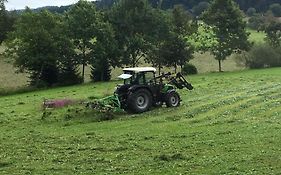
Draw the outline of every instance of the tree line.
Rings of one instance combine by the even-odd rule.
[[[246,32],[246,23],[243,19],[243,15],[237,4],[232,0],[214,0],[197,19],[182,5],[175,5],[171,10],[163,10],[160,5],[154,6],[147,0],[118,0],[111,7],[99,9],[96,4],[81,0],[61,14],[55,13],[45,10],[35,12],[27,7],[13,22],[12,28],[3,39],[7,47],[5,54],[11,58],[18,70],[30,74],[30,85],[39,87],[44,86],[67,85],[85,82],[85,66],[91,67],[91,77],[93,81],[108,81],[111,77],[111,69],[117,67],[136,66],[147,63],[158,68],[159,74],[164,66],[173,67],[176,73],[178,67],[183,68],[193,57],[194,52],[201,51],[208,51],[212,53],[219,64],[219,71],[222,71],[222,61],[234,53],[238,53],[249,50],[252,44],[248,40],[249,33]],[[5,8],[3,0],[1,0],[1,14],[12,16]],[[109,5],[111,0],[106,1]],[[6,27],[0,26],[1,30]],[[80,66],[82,70],[80,75]]]

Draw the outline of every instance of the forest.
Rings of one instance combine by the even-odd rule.
[[[169,9],[173,8],[174,5],[181,4],[188,10],[190,10],[202,2],[211,2],[211,0],[149,0],[149,1],[153,7],[159,7],[159,3],[160,5],[161,3],[160,7],[163,9]],[[262,12],[266,12],[270,5],[276,3],[280,3],[280,0],[235,0],[235,2],[239,4],[240,9],[241,9],[245,12],[250,8],[255,8],[257,12],[261,13]],[[92,1],[97,7],[102,9],[105,8],[109,8],[118,0],[100,0],[96,1]],[[44,9],[47,9],[53,12],[63,13],[63,12],[67,10],[71,6],[63,6],[59,7],[53,6],[49,6],[51,7],[44,7],[34,10],[36,11]]]

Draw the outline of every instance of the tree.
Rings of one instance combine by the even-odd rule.
[[[247,26],[251,29],[259,31],[262,30],[262,29],[264,25],[267,21],[265,21],[265,17],[263,15],[259,14],[257,14],[253,15],[253,16],[249,18]]]
[[[273,3],[275,4],[271,4],[269,8],[271,12],[272,12],[275,17],[281,17],[281,5],[278,3]]]
[[[182,69],[186,62],[193,58],[193,54],[194,50],[193,47],[187,45],[187,43],[185,39],[180,36],[173,34],[170,35],[170,36],[160,49],[161,51],[161,56],[165,65],[169,67],[173,66],[176,74],[177,70],[177,66],[180,65]]]
[[[266,34],[266,39],[269,43],[271,46],[276,48],[280,46],[281,46],[281,23],[276,21],[272,21],[266,28],[265,30]]]
[[[177,66],[180,66],[182,68],[185,64],[187,62],[193,58],[194,49],[193,46],[189,45],[185,38],[193,34],[197,30],[197,26],[192,23],[192,19],[190,14],[180,5],[176,5],[172,11],[171,18],[171,23],[172,25],[170,33],[165,43],[161,49],[162,54],[163,53],[162,57],[165,58],[165,62],[167,66],[172,66],[175,68],[175,72],[177,72]]]
[[[93,48],[94,51],[90,63],[92,66],[92,73],[91,77],[93,81],[109,81],[111,78],[111,67],[115,67],[119,65],[119,54],[117,46],[117,42],[114,37],[115,37],[115,35],[112,27],[110,23],[108,22],[102,22],[97,25],[96,40],[97,41]]]
[[[222,69],[221,62],[227,58],[227,57],[236,52],[240,52],[242,50],[248,50],[251,44],[248,40],[249,35],[246,31],[246,24],[243,20],[243,17],[238,5],[231,0],[214,0],[210,6],[208,10],[203,13],[202,18],[205,23],[211,26],[214,32],[216,40],[217,40],[217,44],[210,49],[212,54],[214,55],[216,60],[218,60],[219,64],[219,70],[221,73]]]
[[[75,62],[71,60],[74,59],[74,49],[69,39],[65,35],[62,19],[60,16],[52,14],[46,11],[44,11],[37,13],[33,13],[31,10],[27,9],[18,19],[15,25],[15,30],[10,35],[7,44],[8,48],[6,53],[14,59],[14,64],[21,71],[27,72],[30,76],[30,84],[38,87],[45,86],[50,86],[58,84],[62,84],[65,82],[60,82],[60,75],[66,72],[63,68],[67,68],[72,70],[75,75]],[[72,64],[69,64],[70,60]]]
[[[141,59],[146,57],[147,54],[151,47],[151,40],[153,40],[153,37],[158,30],[156,21],[158,21],[154,15],[153,9],[146,0],[119,0],[113,7],[110,14],[110,21],[113,25],[114,29],[116,33],[116,37],[119,47],[120,52],[122,56],[122,63],[126,65],[130,65],[134,67],[138,65]]]
[[[247,13],[246,11],[247,16],[251,17],[255,15],[257,11],[256,10],[255,8],[251,7],[249,9],[248,7]]]
[[[157,25],[157,30],[154,34],[151,41],[151,46],[147,54],[146,61],[147,62],[152,64],[153,66],[158,68],[159,74],[160,76],[162,67],[165,65],[164,58],[162,57],[162,53],[161,49],[166,41],[170,34],[171,28],[172,28],[171,17],[170,13],[167,12],[160,9],[160,6],[159,8],[154,10],[155,22]]]
[[[96,24],[99,23],[100,18],[100,14],[96,9],[93,3],[82,0],[79,1],[79,2],[72,7],[70,9],[66,14],[65,17],[66,25],[67,23],[68,32],[67,32],[69,36],[72,40],[76,48],[76,55],[79,59],[80,60],[80,64],[82,64],[82,77],[84,83],[85,75],[85,68],[90,61],[92,56],[92,52],[94,52],[93,47],[95,45],[96,41],[96,35],[95,37],[96,29]]]
[[[192,8],[193,13],[195,16],[199,16],[206,10],[207,10],[210,5],[208,2],[202,1],[204,2],[198,2],[200,3]]]
[[[4,0],[0,0],[0,45],[1,45],[3,41],[7,38],[7,33],[13,30],[12,29],[12,28],[16,19],[16,15],[15,13],[6,11],[4,3],[8,1]]]

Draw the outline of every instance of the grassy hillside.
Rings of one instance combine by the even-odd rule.
[[[281,68],[225,73],[204,74],[188,77],[196,89],[190,92],[183,90],[179,92],[183,99],[181,107],[172,109],[164,108],[156,109],[140,115],[116,114],[113,120],[101,121],[99,114],[81,109],[83,107],[75,107],[49,111],[42,121],[42,115],[41,104],[44,98],[65,98],[82,99],[90,97],[100,97],[112,92],[116,82],[84,85],[3,97],[0,97],[0,174],[277,174],[281,172],[280,158],[281,152],[281,110],[280,106],[281,98],[281,79],[280,74]]]

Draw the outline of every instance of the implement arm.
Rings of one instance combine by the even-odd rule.
[[[172,77],[170,80],[170,84],[172,84],[178,88],[180,89],[187,88],[188,90],[192,90],[193,89],[193,85],[192,87],[191,83],[187,82],[187,81],[181,73],[177,73],[176,77]]]

